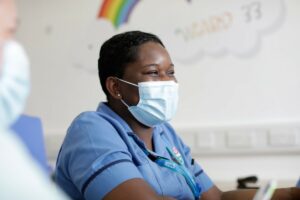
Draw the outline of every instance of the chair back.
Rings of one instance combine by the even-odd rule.
[[[50,168],[47,159],[43,132],[41,120],[37,117],[30,116],[26,115],[21,115],[17,121],[13,124],[11,128],[17,135],[25,145],[32,156],[40,165],[45,171],[48,175],[50,172]]]

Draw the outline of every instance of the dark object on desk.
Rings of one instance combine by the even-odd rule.
[[[256,186],[250,186],[246,185],[250,183],[252,184],[255,184],[258,180],[259,179],[255,176],[248,176],[250,177],[238,178],[237,182],[238,184],[237,189],[257,189],[260,187]]]
[[[47,161],[43,132],[41,120],[37,117],[34,117],[25,115],[21,115],[17,121],[13,124],[11,128],[21,140],[27,148],[29,152],[31,155],[44,170],[48,175],[51,171]]]

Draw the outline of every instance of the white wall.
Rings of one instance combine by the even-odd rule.
[[[163,38],[175,62],[177,77],[180,83],[180,105],[178,113],[172,122],[187,143],[191,146],[195,156],[213,178],[220,183],[228,181],[232,183],[237,176],[246,176],[250,174],[257,174],[263,179],[275,178],[281,180],[284,185],[295,182],[300,175],[300,95],[299,91],[300,85],[300,59],[299,55],[300,43],[299,37],[300,33],[300,2],[296,0],[261,0],[227,1],[207,0],[199,1],[169,0],[161,1],[157,0],[141,1],[133,10],[128,23],[116,29],[107,21],[95,19],[102,2],[97,0],[81,1],[77,0],[18,0],[21,21],[17,37],[25,46],[31,59],[32,67],[32,90],[26,112],[42,118],[50,156],[53,160],[67,128],[73,118],[82,111],[95,109],[99,101],[106,100],[98,83],[97,72],[97,55],[101,43],[113,34],[127,30],[140,29],[156,33]],[[231,25],[221,30],[211,31],[205,34],[192,37],[195,30],[190,29],[195,23],[210,22],[211,17],[219,17],[225,12],[229,12],[233,16]],[[260,18],[250,23],[244,21],[252,3],[259,3]],[[190,30],[188,41],[176,34],[176,30]],[[257,7],[251,7],[251,17],[257,17]]]

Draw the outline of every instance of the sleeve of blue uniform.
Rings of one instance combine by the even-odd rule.
[[[197,164],[195,160],[195,164],[192,166],[194,175],[197,183],[200,185],[202,192],[205,192],[209,190],[214,184],[210,178],[198,163]]]
[[[127,147],[114,127],[106,120],[95,113],[91,113],[83,114],[74,121],[68,131],[63,147],[64,148],[63,152],[65,160],[65,170],[70,176],[73,182],[86,200],[98,200],[102,198],[120,184],[127,180],[134,178],[142,178],[142,176],[132,161],[131,155],[128,151]]]

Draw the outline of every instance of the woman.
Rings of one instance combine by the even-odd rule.
[[[109,39],[102,45],[98,62],[99,76],[102,88],[107,97],[107,102],[100,104],[96,112],[84,112],[75,119],[69,128],[57,160],[56,181],[73,199],[97,200],[102,199],[134,199],[138,200],[157,199],[202,199],[207,200],[228,199],[249,199],[253,197],[255,191],[223,193],[217,188],[199,165],[191,158],[190,150],[181,140],[167,121],[171,119],[176,112],[178,99],[178,84],[175,77],[174,66],[168,53],[163,44],[157,36],[147,33],[136,31],[119,34]]]

